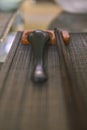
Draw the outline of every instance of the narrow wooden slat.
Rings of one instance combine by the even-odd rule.
[[[66,108],[69,109],[69,114],[71,119],[71,128],[76,129],[82,130],[83,129],[87,129],[87,102],[85,102],[81,91],[79,91],[79,87],[80,88],[84,86],[86,87],[87,85],[87,81],[85,85],[83,79],[80,81],[78,82],[82,82],[82,84],[78,84],[77,81],[77,77],[75,76],[77,76],[73,68],[73,67],[70,57],[68,53],[65,45],[63,41],[62,34],[61,36],[61,31],[56,28],[55,31],[56,36],[57,40],[58,52],[60,59],[60,66],[62,78],[64,88],[64,92],[66,92],[65,95],[66,102],[68,107]],[[70,113],[73,113],[73,115],[71,114]],[[67,92],[67,96],[66,94]]]
[[[2,42],[5,38],[10,29],[15,18],[18,12],[17,11],[9,12],[2,12],[1,10],[0,15],[0,42]]]

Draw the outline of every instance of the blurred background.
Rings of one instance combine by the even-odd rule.
[[[70,31],[71,32],[83,32],[87,31],[87,0],[24,0],[24,2],[21,6],[20,10],[22,17],[23,21],[17,20],[21,22],[25,22],[23,23],[24,29],[52,29],[56,26],[62,29],[66,29]],[[14,26],[15,25],[20,24],[19,22],[18,24],[16,19]],[[18,29],[20,29],[19,27]]]
[[[11,11],[17,8],[18,9],[18,13],[11,27],[7,36],[4,41],[0,44],[0,61],[3,62],[4,62],[6,58],[11,46],[14,39],[17,31],[21,31],[31,29],[29,30],[42,29],[54,29],[54,27],[57,27],[61,29],[67,30],[70,32],[86,32],[87,30],[87,0],[0,0],[0,11]]]

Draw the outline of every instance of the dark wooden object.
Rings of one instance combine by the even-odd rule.
[[[48,33],[41,30],[38,30],[31,32],[28,36],[27,38],[31,44],[32,46],[34,57],[34,66],[32,75],[32,79],[33,81],[38,83],[43,82],[45,82],[47,79],[47,77],[44,66],[44,54],[47,47],[48,43],[50,39],[50,37]]]

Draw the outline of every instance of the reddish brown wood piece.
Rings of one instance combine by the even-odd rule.
[[[48,33],[50,37],[49,44],[53,45],[56,44],[56,39],[55,34],[53,30],[43,30]],[[22,39],[21,40],[22,44],[29,44],[31,43],[27,40],[27,36],[34,30],[27,30],[23,32]],[[64,30],[62,32],[61,30],[63,38],[65,45],[68,45],[70,40],[70,36],[68,31]]]

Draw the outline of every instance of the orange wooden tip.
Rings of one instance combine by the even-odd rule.
[[[49,44],[53,45],[56,44],[56,38],[53,30],[43,30],[49,34],[50,38]],[[30,44],[30,43],[27,39],[27,35],[28,35],[34,30],[26,30],[28,31],[24,31],[22,37],[21,41],[23,45],[24,44]],[[66,45],[69,44],[70,36],[68,32],[69,31],[61,31],[62,33],[63,39]]]
[[[56,40],[55,35],[53,30],[44,30],[49,34],[50,38],[49,44],[52,44],[50,45],[56,44]]]
[[[63,32],[62,30],[62,35],[65,45],[68,45],[70,41],[70,35],[68,31],[64,30]]]
[[[23,32],[21,40],[22,44],[30,44],[28,40],[27,39],[27,35],[32,32],[32,30],[28,30]]]

